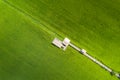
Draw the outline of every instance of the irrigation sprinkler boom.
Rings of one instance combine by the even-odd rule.
[[[52,43],[53,44],[58,47],[64,49],[62,50],[66,50],[66,49],[68,45],[75,49],[76,50],[80,53],[87,57],[88,58],[92,61],[97,64],[101,67],[106,70],[111,74],[116,76],[116,77],[120,79],[120,74],[114,71],[110,68],[104,64],[93,57],[89,55],[85,49],[78,48],[78,47],[71,43],[70,44],[70,40],[67,38],[66,38],[62,41],[56,38],[55,38]]]

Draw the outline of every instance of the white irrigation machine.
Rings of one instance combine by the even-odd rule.
[[[52,40],[52,44],[59,48],[63,49],[65,51],[68,46],[70,46],[76,50],[80,53],[82,54],[91,60],[95,63],[99,65],[101,67],[109,72],[110,72],[111,75],[115,75],[116,77],[120,79],[120,74],[114,71],[110,68],[104,64],[93,57],[89,55],[85,49],[78,48],[78,47],[71,43],[70,44],[70,40],[68,38],[64,38],[64,40],[62,41],[57,38],[54,38],[53,42]]]

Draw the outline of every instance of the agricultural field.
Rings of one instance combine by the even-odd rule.
[[[51,44],[52,40],[56,37],[60,38],[62,41],[67,36],[71,41],[71,42],[81,48],[84,48],[91,55],[97,59],[104,63],[115,71],[120,72],[120,42],[120,0],[0,0],[0,80],[118,80],[116,77],[111,75],[106,71],[94,63],[84,56],[80,54],[69,46],[65,52],[61,49],[57,48]]]

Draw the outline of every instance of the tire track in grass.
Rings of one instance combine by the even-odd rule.
[[[13,4],[6,0],[2,0],[2,2],[9,6],[9,7],[11,7],[12,9],[14,9],[17,11],[21,14],[25,15],[26,18],[29,18],[34,23],[39,25],[39,28],[46,32],[49,33],[51,36],[56,36],[62,38],[62,36],[58,34],[60,34],[60,32],[57,31],[56,32],[54,32],[55,30],[52,27],[51,28],[49,24],[46,23],[42,20],[40,21],[33,17],[32,15],[28,13],[27,12],[15,6],[15,5],[12,4]],[[54,30],[54,31],[53,30]],[[57,32],[57,33],[56,33]],[[63,34],[62,35],[63,35]]]
[[[8,50],[6,52],[6,50],[3,46],[2,48],[3,52],[4,52],[8,55],[9,55],[14,59],[16,60],[14,61],[18,61],[22,62],[24,59],[24,63],[20,63],[25,65],[22,65],[26,67],[24,68],[28,67],[28,69],[33,69],[31,68],[32,66],[36,68],[35,71],[38,69],[40,69],[39,65],[40,67],[40,64],[37,64],[37,61],[41,60],[39,59],[41,58],[37,58],[36,59],[37,55],[33,55],[32,53],[32,56],[28,56],[28,54],[26,58],[26,56],[24,57],[25,56],[15,55],[7,52],[12,52],[15,53],[16,52],[16,48],[12,46],[13,47],[8,47],[7,45]],[[59,75],[64,77],[65,79],[66,76],[62,74],[61,74],[57,71],[54,70],[56,69],[54,65],[53,67],[51,66],[50,65],[50,69],[52,69],[52,71],[53,71]],[[2,70],[4,70],[8,73],[13,74],[9,71],[11,71],[11,69],[7,69],[5,66],[4,69]],[[49,40],[45,41],[45,42],[43,41],[44,42],[41,41],[43,45],[47,45],[44,43],[47,43],[48,46],[51,44],[48,42]],[[12,11],[14,9],[9,8],[8,6],[4,5],[5,6]],[[30,74],[29,71],[26,71],[25,72],[23,71],[19,71],[22,72],[26,73],[27,74],[26,72],[27,72],[29,73],[30,75],[31,73]],[[31,66],[31,61],[35,62],[33,63],[35,64]],[[26,51],[24,50],[20,50],[20,48],[18,51]],[[44,35],[44,33],[42,36],[47,36],[49,35]],[[42,38],[43,37],[41,37],[36,40],[38,40]],[[9,48],[14,48],[12,49],[14,50],[10,51],[11,49]],[[34,37],[30,37],[33,39],[34,39]],[[15,42],[13,40],[12,38],[12,42]],[[16,10],[13,11],[18,12]],[[20,18],[20,20],[24,20],[22,19]],[[51,37],[47,37],[48,39]],[[16,19],[19,19],[19,15],[18,18]],[[12,37],[10,36],[9,36],[10,38]],[[50,64],[49,62],[48,66]],[[68,80],[67,77],[66,80]],[[22,16],[24,17],[23,14]],[[31,22],[30,19],[29,21]],[[21,45],[24,46],[26,45]],[[26,49],[28,48],[23,48]],[[34,66],[37,65],[39,66]],[[17,13],[16,15],[18,15]],[[24,25],[23,27],[25,27]],[[21,53],[23,52],[19,52]],[[45,57],[44,59],[46,59]],[[58,75],[57,77],[59,77]],[[20,22],[21,24],[21,21]],[[36,28],[36,25],[35,26]],[[44,31],[40,30],[43,31],[41,33]],[[36,65],[35,63],[36,62]]]
[[[33,17],[33,16],[28,13],[24,11],[19,8],[18,8],[12,4],[5,0],[3,2],[12,8],[16,10],[27,17],[31,20],[36,24],[39,24],[39,27],[46,32],[54,36],[56,36],[63,37],[61,36],[48,28],[49,25],[48,25],[44,22],[41,21],[41,24],[40,21],[39,21]],[[47,25],[47,26],[46,27],[46,25]]]
[[[13,4],[6,0],[2,0],[3,4],[4,3],[13,9],[19,12],[20,14],[25,15],[25,17],[29,19],[34,23],[39,25],[39,28],[48,33],[52,36],[57,37],[61,39],[64,38],[62,37],[66,35],[57,30],[51,27],[50,26],[50,25],[41,20],[41,22],[32,16],[32,15],[25,11],[17,7]],[[73,43],[78,44],[80,43],[78,43],[71,39]],[[56,32],[55,33],[55,31],[56,31]]]
[[[30,14],[27,11],[25,11],[15,6],[14,4],[12,4],[12,3],[6,0],[3,0],[4,3],[6,3],[8,5],[19,12],[19,13],[21,13],[30,19],[35,23],[41,26],[39,26],[43,30],[51,34],[51,35],[56,36],[62,38],[63,36],[65,36],[64,30],[63,33],[62,33],[59,31],[57,29],[53,28],[48,24],[44,21],[40,19],[40,21],[37,19]],[[62,19],[62,21],[66,21],[67,23],[70,22],[70,24],[76,25],[75,26],[80,26],[80,24],[75,22],[75,21],[72,21],[72,16],[71,16],[72,14],[68,14],[69,12],[64,9],[62,10],[63,11],[63,13],[66,13],[65,16],[62,15],[61,16],[63,18],[63,17],[66,18],[64,20]],[[81,26],[83,28],[83,30],[86,30],[86,27],[83,26]],[[57,25],[58,27],[59,25],[54,23],[55,26]],[[70,25],[65,25],[65,26],[70,26]],[[53,12],[57,14],[57,12]],[[60,13],[58,14],[60,16],[59,14],[62,14]],[[45,3],[43,3],[44,5]],[[51,10],[52,8],[50,8]],[[68,36],[70,35],[68,34]],[[58,23],[61,24],[61,23]],[[94,32],[91,32],[94,33]],[[85,44],[85,41],[84,44]],[[51,24],[51,22],[50,23]],[[57,31],[55,32],[55,31]],[[56,33],[56,32],[58,32]],[[60,34],[62,34],[60,35]],[[99,36],[97,35],[97,36]],[[47,5],[48,6],[48,5]],[[68,14],[68,15],[67,15]],[[49,20],[50,21],[50,20]],[[61,26],[61,25],[60,26]]]
[[[57,37],[63,38],[63,36],[66,36],[63,30],[63,33],[59,31],[57,29],[51,27],[49,24],[45,23],[45,21],[41,20],[40,21],[31,15],[31,14],[29,14],[27,11],[23,10],[15,6],[14,4],[12,4],[12,3],[6,0],[3,0],[4,3],[5,3],[14,9],[17,10],[18,12],[26,16],[27,17],[32,20],[34,23],[39,25],[39,28],[41,28],[43,30],[48,33],[52,35]],[[70,22],[70,25],[72,23],[73,25],[75,25],[75,26],[79,26],[79,24],[71,21],[72,20],[72,17],[70,15],[72,15],[70,14],[67,17],[65,17],[61,15],[62,17],[64,17],[65,19],[64,21],[66,21],[67,23]],[[86,27],[82,26],[83,30],[87,30]],[[85,40],[84,41],[82,41],[84,43],[84,45],[87,45]],[[64,13],[66,13],[66,12],[69,13],[69,12],[66,11],[66,10],[64,10]],[[70,37],[70,34],[67,34],[67,36],[69,36],[70,38],[72,38],[72,37]],[[57,25],[58,26],[58,24],[54,24],[56,26]],[[80,44],[76,42],[73,43]],[[44,5],[45,3],[43,3]],[[67,26],[66,24],[65,26]],[[58,23],[61,24],[61,23]],[[94,33],[94,32],[91,32]],[[42,21],[40,22],[40,21]],[[60,26],[62,26],[60,25]],[[56,13],[56,12],[55,12]],[[63,20],[63,19],[62,19]],[[49,20],[50,21],[50,20]],[[50,23],[51,24],[51,23]],[[69,26],[69,25],[68,25]],[[70,29],[69,29],[70,30]],[[73,31],[72,31],[73,32]],[[56,32],[57,32],[57,33]],[[73,36],[74,37],[74,36]],[[72,40],[72,39],[71,39]],[[73,40],[74,41],[74,40]]]

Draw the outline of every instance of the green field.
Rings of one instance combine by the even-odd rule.
[[[112,76],[106,71],[91,61],[87,58],[80,54],[70,47],[65,51],[62,50],[55,47],[51,44],[52,40],[56,37],[63,39],[66,37],[70,38],[72,43],[78,46],[87,50],[89,54],[93,56],[99,60],[107,65],[115,71],[120,72],[120,42],[120,0],[17,0],[0,0],[0,80],[119,80],[114,76]]]

